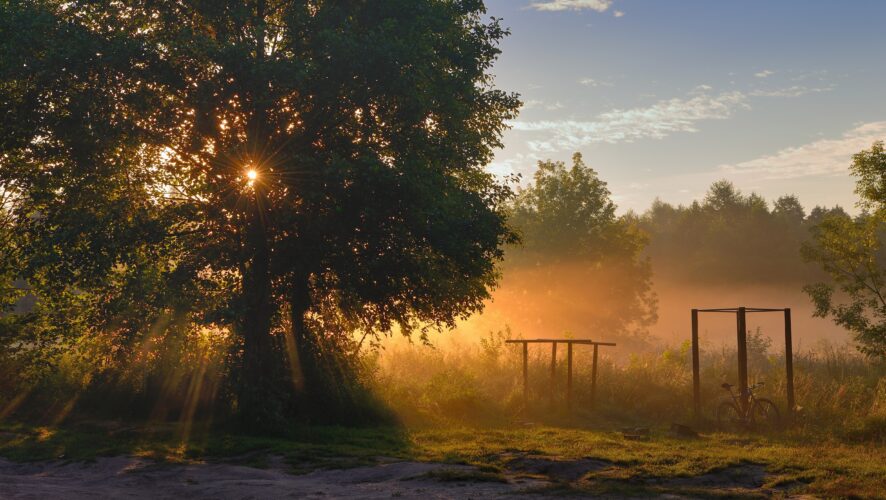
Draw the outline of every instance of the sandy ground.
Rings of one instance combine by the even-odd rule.
[[[501,455],[506,464],[506,472],[496,480],[482,480],[483,474],[472,466],[388,460],[374,465],[343,469],[319,469],[299,475],[279,457],[271,457],[267,469],[228,464],[194,463],[190,464],[160,463],[145,458],[129,457],[102,458],[90,463],[51,462],[15,463],[0,458],[0,499],[124,499],[139,498],[162,499],[264,499],[291,498],[346,498],[375,499],[386,498],[455,499],[516,497],[530,499],[568,496],[581,497],[583,492],[566,486],[581,484],[589,473],[618,469],[618,464],[595,458],[565,460],[522,453]],[[740,464],[692,477],[631,479],[625,485],[656,485],[661,498],[675,499],[709,497],[769,497],[776,495],[791,499],[807,498],[790,495],[791,483],[772,489],[763,487],[769,477],[764,466],[756,464]],[[648,498],[651,492],[640,490],[613,490],[606,497],[613,498],[631,491],[640,498]]]
[[[42,462],[21,464],[0,459],[0,499],[79,499],[116,498],[191,499],[358,498],[363,499],[386,498],[421,498],[425,499],[498,497],[519,494],[527,488],[545,483],[529,479],[509,479],[507,483],[482,481],[442,480],[427,476],[427,473],[472,472],[472,467],[431,463],[395,462],[371,466],[334,470],[318,470],[305,474],[296,475],[286,471],[286,466],[279,460],[266,469],[226,464],[160,464],[147,459],[131,457],[101,458],[91,463]]]

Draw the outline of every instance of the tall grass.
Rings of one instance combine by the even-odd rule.
[[[510,421],[586,422],[599,421],[622,424],[666,425],[672,422],[693,423],[691,354],[688,342],[674,346],[649,346],[632,354],[620,355],[618,348],[600,349],[595,407],[591,412],[591,348],[574,346],[573,391],[574,410],[569,417],[565,411],[566,370],[566,347],[560,344],[554,380],[551,376],[551,346],[531,346],[529,360],[529,398],[524,405],[522,373],[522,346],[504,342],[516,336],[508,329],[490,334],[478,344],[455,344],[444,349],[425,346],[396,346],[377,353],[368,360],[373,368],[375,390],[406,421],[413,424],[490,423]],[[793,429],[834,434],[849,438],[886,440],[886,365],[863,358],[850,347],[824,344],[794,354],[794,378],[797,409]],[[766,383],[758,395],[775,401],[783,415],[787,413],[785,361],[783,352],[772,351],[770,342],[759,330],[748,334],[749,381]],[[724,382],[737,383],[736,348],[701,345],[701,387],[704,416],[712,420],[715,404],[727,395],[720,386]]]

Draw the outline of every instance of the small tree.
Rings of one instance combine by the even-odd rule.
[[[857,341],[859,350],[871,357],[886,358],[886,253],[882,245],[886,220],[886,156],[882,142],[876,142],[870,150],[860,152],[853,157],[852,173],[858,178],[856,192],[860,197],[859,206],[867,211],[855,219],[841,212],[825,215],[817,225],[812,228],[813,240],[802,248],[805,259],[819,264],[831,279],[830,283],[820,282],[803,287],[816,307],[815,316],[832,317],[835,323],[847,329]]]

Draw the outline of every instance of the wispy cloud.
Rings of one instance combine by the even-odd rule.
[[[774,74],[774,72],[770,70],[767,69],[756,73],[755,74],[754,76],[758,78],[766,78]]]
[[[743,162],[720,166],[719,170],[728,174],[750,174],[768,179],[783,179],[822,175],[845,174],[850,163],[852,155],[871,146],[874,141],[886,139],[886,121],[864,123],[846,132],[839,138],[817,140],[804,145],[782,149],[774,154]]]
[[[500,177],[504,177],[516,174],[524,174],[528,175],[534,168],[537,162],[541,160],[541,157],[533,153],[527,154],[519,153],[509,158],[494,161],[486,166],[486,170],[491,173]]]
[[[610,82],[597,80],[592,78],[584,78],[578,81],[580,84],[591,87],[611,87],[612,83]]]
[[[697,132],[700,121],[729,119],[737,110],[750,109],[750,101],[754,98],[794,98],[809,94],[831,91],[835,86],[817,87],[796,86],[746,91],[733,91],[716,94],[710,85],[697,85],[685,97],[660,100],[648,106],[625,109],[616,109],[603,113],[588,121],[564,120],[515,121],[510,123],[514,131],[529,133],[544,137],[526,141],[532,151],[547,153],[575,149],[594,143],[617,143],[632,142],[642,139],[661,139],[680,132]],[[528,101],[526,107],[535,107],[553,111],[566,107],[561,103],[546,104],[539,101]],[[588,86],[602,86],[608,83],[586,78],[579,82]]]
[[[799,97],[808,94],[818,93],[831,91],[835,89],[836,85],[831,85],[823,87],[814,87],[798,86],[794,86],[768,90],[760,89],[750,92],[749,95],[757,97]]]
[[[696,123],[705,120],[719,120],[728,118],[738,109],[747,107],[747,96],[740,92],[729,92],[716,95],[700,94],[687,98],[676,98],[660,101],[650,106],[628,109],[617,109],[598,115],[594,121],[516,121],[511,123],[513,130],[527,132],[545,132],[553,136],[547,139],[528,141],[531,150],[541,152],[551,152],[575,149],[593,143],[609,143],[630,142],[646,138],[660,139],[678,132],[697,132]]]
[[[615,10],[613,13],[613,16],[617,18],[623,17],[625,14],[624,12],[619,10]]]
[[[551,103],[546,103],[541,100],[530,99],[523,102],[522,110],[539,109],[544,109],[548,111],[553,111],[565,108],[565,105],[559,101]]]
[[[585,10],[592,10],[598,12],[604,12],[610,8],[612,4],[612,0],[550,0],[546,1],[532,3],[530,7],[536,10],[543,11]]]

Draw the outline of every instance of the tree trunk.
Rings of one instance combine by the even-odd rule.
[[[258,431],[272,430],[279,425],[282,417],[282,401],[280,395],[279,381],[275,376],[278,360],[271,339],[272,308],[270,270],[270,255],[262,210],[263,204],[256,199],[250,210],[246,231],[246,246],[250,256],[242,278],[244,306],[242,322],[243,349],[242,368],[238,399],[239,413],[243,424]],[[260,194],[256,191],[257,198]]]
[[[387,421],[380,408],[371,403],[371,396],[361,381],[354,362],[338,342],[312,330],[304,319],[312,306],[308,277],[303,275],[294,277],[289,295],[292,331],[299,373],[301,389],[298,400],[300,413],[310,419],[325,423],[358,424]]]

